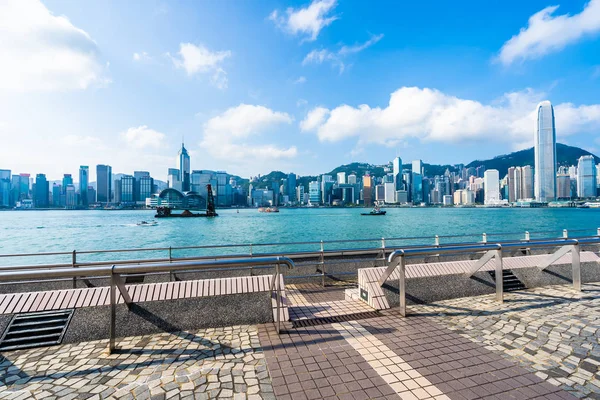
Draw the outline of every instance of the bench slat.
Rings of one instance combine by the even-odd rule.
[[[11,314],[16,307],[20,300],[24,297],[26,297],[25,294],[19,293],[18,292],[11,301],[7,308],[6,307],[6,312],[7,314]]]

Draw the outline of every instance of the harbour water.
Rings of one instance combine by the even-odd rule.
[[[587,231],[571,233],[573,236],[592,235],[600,225],[600,209],[551,209],[521,208],[505,209],[481,208],[387,208],[387,215],[382,217],[360,216],[365,209],[340,208],[284,209],[277,213],[259,213],[256,209],[220,210],[218,218],[160,219],[157,226],[137,226],[141,220],[153,221],[154,211],[62,211],[0,211],[0,254],[164,247],[205,246],[229,244],[287,243],[293,242],[415,237],[422,238],[409,241],[401,240],[388,242],[391,247],[402,243],[419,244],[433,244],[435,235],[440,235],[442,243],[481,240],[481,233],[486,232],[490,241],[523,238],[525,231],[544,232],[531,237],[559,237],[563,229]],[[179,250],[173,257],[195,254],[247,253],[251,250],[247,247],[230,249]],[[254,253],[297,250],[317,250],[319,245],[305,245],[261,247],[254,246]],[[326,244],[326,248],[374,247],[381,245],[381,240],[371,242]],[[0,259],[1,265],[48,262],[57,262],[57,258],[36,259]],[[109,259],[115,255],[81,255],[77,260]],[[127,253],[118,255],[120,259],[135,257],[140,258],[139,254]],[[442,236],[473,234],[456,238],[446,238]],[[489,235],[492,233],[516,233],[512,235]],[[166,255],[159,252],[142,257]],[[63,263],[71,258],[61,257]]]

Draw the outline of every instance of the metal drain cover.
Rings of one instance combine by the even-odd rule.
[[[292,327],[296,328],[314,326],[343,322],[372,318],[382,316],[378,311],[370,311],[368,312],[356,313],[352,314],[336,316],[328,317],[323,317],[311,319],[307,319],[297,320],[292,321]]]
[[[60,344],[73,314],[74,309],[51,311],[33,313],[15,314],[0,340],[0,351],[5,351],[55,345]]]

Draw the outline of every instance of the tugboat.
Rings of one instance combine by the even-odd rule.
[[[276,207],[267,207],[265,208],[261,207],[257,209],[259,212],[272,213],[278,213],[279,211],[280,210]]]
[[[173,213],[170,207],[157,207],[155,218],[168,218],[179,217],[183,218],[198,217],[214,217],[218,216],[215,210],[214,197],[212,192],[212,188],[209,183],[207,186],[207,204],[206,213],[193,213],[186,209],[181,213],[177,214]]]
[[[376,205],[370,212],[366,213],[361,213],[361,215],[366,216],[381,216],[386,215],[386,211],[383,211]]]

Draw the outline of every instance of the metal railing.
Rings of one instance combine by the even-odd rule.
[[[485,265],[493,258],[495,259],[496,300],[500,302],[504,301],[503,282],[503,251],[510,249],[524,249],[539,248],[560,247],[560,249],[549,256],[538,268],[543,270],[569,252],[572,254],[572,268],[573,286],[575,290],[581,291],[581,274],[580,245],[595,245],[600,244],[600,238],[570,239],[566,238],[555,240],[535,241],[504,243],[483,243],[457,246],[401,249],[393,251],[388,258],[388,266],[377,283],[382,287],[395,270],[399,269],[398,287],[399,299],[399,311],[402,316],[406,316],[406,258],[410,257],[443,254],[485,253],[481,257],[465,275],[470,277]]]
[[[59,278],[90,277],[110,277],[110,307],[109,352],[113,352],[116,348],[116,315],[117,289],[120,293],[126,305],[131,306],[132,300],[125,286],[124,275],[138,274],[142,273],[187,271],[191,270],[230,269],[253,266],[276,266],[269,288],[272,297],[275,292],[277,314],[274,322],[279,333],[281,325],[281,276],[280,265],[285,265],[290,269],[294,268],[294,262],[286,257],[258,257],[260,258],[212,261],[133,265],[92,266],[81,268],[60,268],[42,271],[38,270],[17,270],[0,272],[0,282],[13,282],[23,280],[28,280],[34,277],[47,280]]]

